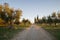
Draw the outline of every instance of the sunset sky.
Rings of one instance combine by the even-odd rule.
[[[23,14],[22,12],[23,17],[22,15],[21,19],[25,18],[31,20],[29,21],[34,22],[34,16],[35,18],[38,14],[40,18],[43,16],[47,16],[51,14],[52,12],[56,11],[56,12],[60,11],[60,0],[0,0],[0,4],[4,4],[5,2],[9,4],[11,8],[12,7],[16,9],[20,8],[21,10],[22,8]]]

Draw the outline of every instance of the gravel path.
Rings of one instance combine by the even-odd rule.
[[[25,28],[27,29],[19,33],[12,39],[10,40],[57,40],[55,38],[46,31],[43,29],[35,25],[33,25],[29,28]]]

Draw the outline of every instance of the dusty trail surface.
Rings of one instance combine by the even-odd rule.
[[[10,40],[57,40],[51,35],[49,34],[51,33],[49,33],[42,28],[35,25],[30,26],[32,27],[26,28],[26,30],[24,30],[16,35],[13,39]]]

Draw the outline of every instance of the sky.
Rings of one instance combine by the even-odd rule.
[[[38,14],[39,18],[40,18],[44,16],[48,16],[49,15],[53,13],[51,12],[56,12],[60,11],[60,0],[0,0],[0,4],[8,3],[10,6],[11,7],[15,8],[16,9],[20,8],[23,12],[21,18],[21,19],[26,18],[24,19],[28,19],[32,22],[34,22],[34,16],[35,18]]]

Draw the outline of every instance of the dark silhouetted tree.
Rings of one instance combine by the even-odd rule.
[[[43,18],[42,16],[42,22],[45,23],[47,22],[45,15]]]
[[[47,24],[48,22],[51,26],[52,22],[52,19],[50,15],[49,15],[47,19]]]
[[[56,28],[57,18],[56,12],[53,12],[52,15],[52,20],[55,25]]]

